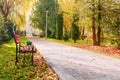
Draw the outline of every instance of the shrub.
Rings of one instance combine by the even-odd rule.
[[[73,42],[73,40],[74,39],[70,38],[66,41],[71,42]]]
[[[6,41],[11,39],[13,31],[12,32],[12,27],[14,27],[14,25],[12,21],[9,20],[5,23],[4,24],[1,28],[0,31],[0,42]]]
[[[66,32],[63,37],[63,38],[66,42],[69,38],[69,36]]]
[[[77,14],[74,14],[73,16],[72,29],[72,38],[74,41],[75,44],[76,42],[79,38],[80,34],[79,25],[78,27],[77,23],[79,20],[79,18]]]

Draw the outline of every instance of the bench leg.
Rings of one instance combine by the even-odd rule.
[[[18,59],[18,51],[16,47],[16,60],[15,65],[17,65]]]
[[[25,64],[25,54],[24,52],[23,64]]]
[[[34,54],[32,51],[32,56],[31,60],[32,62],[32,66],[34,64],[33,61],[33,56],[34,58],[33,54]]]
[[[16,54],[16,60],[15,65],[17,65],[18,59],[17,52]]]

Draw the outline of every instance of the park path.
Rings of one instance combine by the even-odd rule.
[[[30,39],[43,56],[47,61],[55,72],[58,74],[61,79],[62,80],[120,80],[120,60],[119,60],[102,55],[98,54],[88,51],[78,48],[69,46],[62,44],[54,42],[51,42],[43,39],[37,38],[30,38]]]

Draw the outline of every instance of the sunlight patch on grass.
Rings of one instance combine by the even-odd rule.
[[[3,46],[8,47],[12,47],[12,48],[16,46],[8,44],[3,44]]]

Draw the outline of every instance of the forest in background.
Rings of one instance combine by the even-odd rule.
[[[52,38],[68,41],[79,42],[79,40],[86,41],[91,44],[95,45],[99,45],[112,46],[120,48],[120,0],[0,0],[0,43],[4,41],[9,40],[11,37],[12,28],[14,27],[19,34],[25,35],[26,16],[28,15],[28,11],[32,8],[32,13],[30,17],[31,23],[31,25],[35,28],[42,30],[42,34],[39,35],[44,36],[46,35],[46,23],[47,25],[47,37]],[[47,13],[47,17],[46,16]]]
[[[47,37],[52,38],[68,41],[72,41],[76,42],[80,40],[84,40],[83,41],[87,40],[88,42],[92,42],[93,45],[97,45],[114,46],[120,48],[120,1],[118,0],[37,0],[33,9],[31,17],[30,16],[32,26],[38,28],[43,31],[43,34],[41,35],[45,36],[46,32],[46,23],[47,25]],[[47,15],[47,24],[46,21],[46,13]]]

